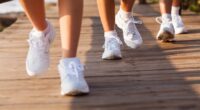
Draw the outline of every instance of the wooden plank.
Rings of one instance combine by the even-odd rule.
[[[0,110],[10,110],[14,108],[17,110],[73,110],[199,110],[200,96],[200,74],[199,76],[200,67],[199,63],[200,59],[199,35],[200,17],[188,11],[183,12],[183,17],[187,27],[190,31],[190,33],[176,36],[178,41],[174,43],[166,44],[158,42],[154,39],[160,26],[154,21],[155,17],[160,15],[158,11],[159,8],[157,4],[151,5],[135,5],[134,9],[134,14],[139,19],[143,21],[143,25],[137,25],[138,28],[144,39],[144,44],[141,48],[134,50],[128,48],[124,45],[122,49],[124,59],[116,61],[104,61],[100,59],[103,51],[102,46],[104,42],[103,31],[99,17],[95,0],[85,0],[84,6],[85,4],[84,14],[78,53],[78,57],[80,57],[86,68],[85,74],[88,82],[91,88],[91,92],[88,96],[80,97],[64,97],[60,96],[60,82],[59,75],[57,71],[57,65],[60,58],[60,43],[57,7],[53,6],[48,7],[47,15],[48,19],[52,22],[55,27],[57,32],[57,36],[51,48],[51,65],[49,70],[44,75],[32,78],[26,75],[25,66],[25,59],[28,47],[26,40],[31,27],[30,23],[24,15],[20,16],[15,24],[0,33],[0,89]],[[120,37],[123,41],[121,31],[118,29]],[[120,8],[118,4],[116,8]]]

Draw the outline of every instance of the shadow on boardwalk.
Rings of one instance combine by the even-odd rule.
[[[200,26],[200,17],[190,13],[191,12],[184,12],[184,19],[190,31],[190,34],[180,35],[176,37],[178,41],[172,44],[166,44],[158,43],[155,39],[155,35],[159,28],[159,25],[155,23],[154,18],[159,15],[158,10],[158,5],[136,5],[134,9],[135,15],[144,22],[143,25],[138,25],[138,28],[144,39],[144,44],[141,48],[134,50],[127,48],[124,44],[123,49],[123,60],[107,61],[101,60],[101,55],[103,51],[102,46],[104,42],[103,32],[96,8],[96,1],[86,0],[86,10],[83,21],[80,43],[78,55],[84,63],[86,68],[86,78],[91,88],[91,92],[88,96],[76,97],[62,97],[59,93],[59,77],[57,71],[57,64],[60,57],[60,39],[57,37],[51,50],[52,54],[51,55],[52,64],[48,74],[35,78],[29,78],[25,73],[24,64],[28,46],[26,42],[27,36],[31,28],[30,24],[26,18],[22,17],[13,25],[0,34],[0,86],[0,110],[83,110],[200,110],[200,88],[200,50],[200,34],[199,30]],[[48,12],[48,18],[53,23],[56,28],[57,34],[59,31],[55,7]]]
[[[144,20],[144,24],[137,27],[144,38],[144,45],[140,48],[135,50],[129,49],[124,46],[123,51],[123,60],[108,61],[104,61],[100,60],[103,49],[101,49],[104,39],[99,17],[89,17],[93,22],[92,26],[93,30],[91,48],[88,52],[86,56],[87,56],[86,65],[87,69],[86,73],[87,75],[87,79],[91,88],[91,92],[90,96],[74,98],[72,102],[71,110],[200,110],[200,100],[199,96],[200,90],[198,89],[200,86],[200,73],[199,69],[199,64],[194,64],[188,60],[194,61],[195,60],[191,57],[186,61],[184,57],[184,53],[195,53],[194,51],[190,51],[190,49],[195,47],[193,46],[189,45],[195,43],[199,44],[196,47],[199,50],[200,41],[187,40],[183,41],[179,41],[173,44],[163,44],[165,46],[159,46],[162,45],[157,43],[154,36],[152,33],[152,29],[155,33],[159,28],[155,26],[154,17],[160,15],[151,6],[145,5],[139,5],[141,6],[136,6],[134,12],[140,14],[139,18]],[[187,44],[183,47],[179,48],[176,44],[183,44],[181,43]],[[167,47],[171,45],[175,47],[171,49]],[[168,57],[173,56],[174,54],[175,58],[171,59]],[[176,60],[174,65],[171,60]],[[194,32],[200,33],[198,29]],[[198,65],[198,67],[192,67]],[[179,66],[180,68],[174,67]],[[178,55],[176,58],[176,54]],[[198,55],[198,59],[200,58]]]

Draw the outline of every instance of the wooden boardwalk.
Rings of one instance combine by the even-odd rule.
[[[155,40],[155,36],[160,26],[154,20],[156,16],[159,16],[158,5],[135,5],[134,14],[143,21],[143,25],[138,25],[138,28],[144,39],[144,44],[141,48],[134,50],[127,48],[124,44],[123,51],[123,60],[113,61],[105,61],[101,60],[101,55],[103,51],[102,47],[104,40],[102,28],[98,14],[95,0],[85,0],[85,7],[80,44],[78,54],[86,68],[85,74],[91,89],[91,93],[87,96],[79,97],[64,97],[60,96],[60,84],[57,68],[58,61],[60,57],[60,41],[57,14],[57,9],[55,6],[49,7],[48,14],[48,18],[56,28],[57,32],[57,37],[51,49],[51,67],[47,73],[39,77],[27,77],[25,69],[25,58],[27,53],[28,45],[26,41],[31,26],[26,17],[20,16],[16,23],[4,31],[0,33],[0,110],[200,110],[200,16],[197,15],[190,12],[183,12],[183,18],[190,33],[176,36],[177,42],[166,44],[160,43]]]

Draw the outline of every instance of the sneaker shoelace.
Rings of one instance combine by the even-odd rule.
[[[63,69],[63,74],[64,72],[63,76],[64,75],[62,79],[63,82],[66,78],[71,78],[72,77],[78,79],[81,77],[79,76],[84,74],[80,74],[80,71],[84,71],[84,69],[83,65],[79,64],[79,65],[74,62],[70,62],[67,66],[66,68],[65,64],[61,64],[61,68]]]
[[[106,49],[112,50],[118,48],[119,48],[120,45],[122,45],[122,42],[118,37],[112,36],[108,38],[107,38],[104,45],[103,44],[103,48],[108,48]]]
[[[156,17],[156,19],[155,19],[158,24],[168,24],[173,22],[171,21],[170,21],[162,19],[162,17]]]
[[[48,39],[43,37],[37,37],[39,38],[35,37],[32,33],[30,39],[27,40],[29,44],[32,49],[38,50],[42,52],[45,51],[47,54],[49,52],[48,47],[49,46]]]
[[[127,37],[132,40],[136,39],[137,41],[137,38],[133,37],[137,35],[136,34],[135,24],[142,24],[142,21],[136,21],[132,16],[130,20],[129,18],[128,22],[127,20],[125,24],[125,29],[128,35]]]
[[[77,78],[81,77],[80,76],[80,71],[84,71],[84,69],[83,65],[79,64],[78,66],[75,62],[70,62],[69,65],[68,65],[71,70],[76,77]]]

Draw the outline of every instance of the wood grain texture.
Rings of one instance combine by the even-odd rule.
[[[102,46],[104,42],[103,31],[99,17],[95,0],[85,0],[85,4],[83,21],[78,53],[78,57],[80,57],[86,68],[85,72],[86,78],[91,88],[91,92],[88,96],[78,97],[64,97],[60,96],[60,82],[57,69],[58,60],[60,59],[60,43],[57,7],[51,6],[47,12],[47,18],[52,22],[55,27],[57,32],[57,36],[51,48],[51,66],[47,72],[43,75],[38,77],[27,77],[25,69],[25,60],[28,48],[27,39],[31,26],[26,17],[22,15],[18,18],[17,22],[7,29],[0,33],[0,110],[200,110],[200,17],[193,13],[185,11],[183,13],[183,19],[186,25],[189,30],[189,34],[185,34],[176,36],[177,42],[171,43],[161,43],[156,41],[155,38],[160,25],[155,22],[155,17],[159,15],[159,9],[158,5],[135,5],[134,9],[134,15],[139,19],[143,21],[143,24],[137,26],[144,40],[143,46],[138,49],[134,50],[128,48],[124,45],[122,49],[123,59],[114,61],[104,61],[100,59],[103,51]],[[120,35],[122,35],[121,31],[118,29]],[[121,36],[119,37],[123,40]]]

